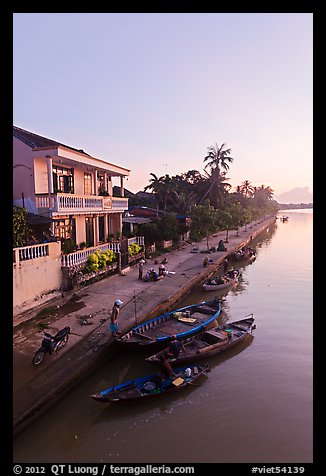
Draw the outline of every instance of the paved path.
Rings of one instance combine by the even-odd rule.
[[[143,282],[138,279],[138,267],[134,266],[120,275],[114,275],[90,285],[82,287],[74,292],[45,304],[48,310],[56,312],[42,319],[36,317],[41,308],[31,309],[16,318],[14,330],[14,364],[13,368],[14,398],[14,433],[15,435],[67,393],[71,389],[112,356],[119,349],[108,330],[108,313],[117,297],[123,301],[119,318],[120,330],[125,331],[138,323],[174,308],[178,301],[196,284],[203,281],[206,276],[214,272],[228,255],[262,232],[276,218],[272,217],[239,233],[230,232],[226,252],[218,252],[208,255],[201,253],[191,253],[192,245],[187,245],[182,249],[165,254],[169,262],[165,266],[167,270],[175,273],[164,277],[158,282]],[[67,346],[56,355],[46,355],[39,367],[32,366],[32,357],[42,341],[42,334],[37,326],[37,322],[49,323],[48,332],[53,333],[67,325],[71,326],[71,334]],[[209,239],[209,246],[216,246],[220,239],[225,239],[226,233],[222,232]],[[202,263],[205,256],[214,259],[214,264],[204,268]],[[145,261],[144,272],[151,267],[158,268],[153,259]],[[196,245],[201,249],[206,249],[206,238]],[[93,324],[81,326],[80,322],[86,318]]]

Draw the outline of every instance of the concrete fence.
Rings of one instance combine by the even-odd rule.
[[[47,244],[34,245],[26,247],[16,248],[13,251],[13,303],[14,309],[43,295],[60,289],[62,280],[61,263],[61,242],[52,242]]]

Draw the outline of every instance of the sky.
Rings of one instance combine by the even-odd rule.
[[[131,170],[124,187],[135,193],[150,184],[151,172],[158,176],[180,174],[194,169],[203,173],[208,147],[225,144],[234,160],[229,164],[228,181],[234,188],[247,180],[254,186],[271,186],[276,196],[294,188],[307,187],[313,193],[313,13],[13,13],[13,122],[16,126],[76,148],[82,148],[90,155]]]

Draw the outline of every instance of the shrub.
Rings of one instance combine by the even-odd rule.
[[[83,271],[85,273],[89,273],[97,271],[99,269],[103,269],[107,266],[112,264],[116,259],[116,257],[115,253],[111,250],[107,250],[101,253],[99,249],[96,252],[88,256],[87,263]]]
[[[142,247],[138,244],[136,243],[132,243],[132,244],[128,246],[128,253],[130,257],[136,255],[141,251]]]

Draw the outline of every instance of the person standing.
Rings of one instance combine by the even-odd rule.
[[[168,361],[166,356],[163,354],[161,354],[159,358],[160,360],[160,369],[161,373],[160,375],[161,383],[162,383],[166,380],[171,379],[173,375],[173,369],[171,365]]]
[[[228,260],[229,259],[225,258],[224,263],[224,273],[226,273],[228,269],[228,263],[229,265],[228,261]]]
[[[110,318],[110,324],[109,329],[111,332],[113,337],[116,337],[122,333],[119,331],[119,327],[118,318],[120,311],[120,306],[124,303],[119,299],[117,299],[114,304],[112,310]]]
[[[138,268],[139,272],[138,279],[142,280],[143,278],[143,270],[145,261],[146,260],[142,259],[139,261]]]

